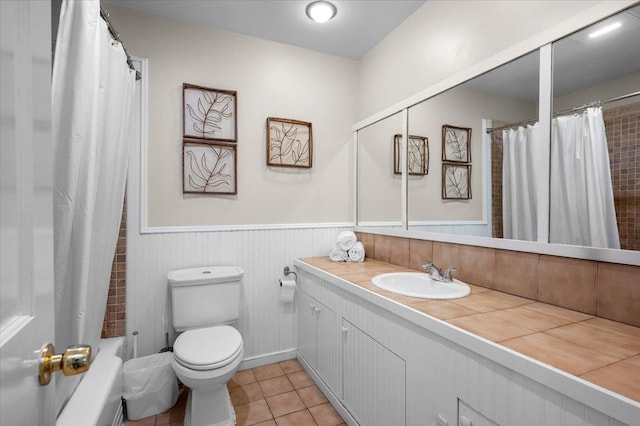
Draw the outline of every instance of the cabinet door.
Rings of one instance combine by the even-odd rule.
[[[343,335],[343,401],[359,424],[370,426],[398,426],[405,425],[405,384],[406,380],[405,361],[348,321],[343,318],[342,323],[346,329]]]
[[[334,311],[319,302],[316,302],[318,309],[316,312],[317,326],[317,341],[316,364],[316,370],[326,384],[330,387],[334,394],[342,396],[341,383],[341,337],[340,324]]]
[[[299,292],[298,319],[298,352],[314,369],[316,365],[316,319],[315,310],[318,309],[315,300],[303,292]]]

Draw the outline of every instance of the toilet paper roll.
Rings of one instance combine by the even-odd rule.
[[[280,280],[281,285],[280,298],[281,302],[286,303],[293,303],[296,287],[296,280]]]

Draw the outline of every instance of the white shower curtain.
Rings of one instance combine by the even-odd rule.
[[[555,118],[552,123],[550,194],[550,242],[555,243],[619,249],[620,245],[614,203],[605,126],[601,108],[589,108],[582,113]]]
[[[550,176],[549,241],[554,243],[620,249],[615,212],[607,143],[602,108],[589,108],[582,113],[554,118],[552,122]],[[539,183],[546,177],[539,175],[540,163],[548,160],[540,148],[539,135],[540,128],[536,125],[503,131],[503,224],[504,238],[537,241],[537,214],[547,214],[538,212]]]
[[[537,240],[538,201],[539,191],[538,187],[540,164],[546,160],[538,138],[538,132],[539,124],[503,131],[503,238],[533,241]]]
[[[129,69],[123,48],[111,38],[105,22],[100,16],[99,0],[81,1],[66,0],[62,4],[52,78],[52,105],[54,156],[54,222],[56,350],[60,353],[68,344],[89,344],[97,351],[106,308],[111,266],[116,245],[123,202],[127,164],[127,129],[135,83],[135,73]],[[74,388],[77,380],[57,376],[56,408],[59,410]]]

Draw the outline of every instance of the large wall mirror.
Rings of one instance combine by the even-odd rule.
[[[640,251],[640,7],[636,5],[615,15],[546,46],[420,102],[406,106],[408,138],[406,149],[406,221],[402,223],[402,229],[472,236],[551,243],[565,245]],[[396,226],[403,216],[402,175],[394,174],[394,135],[399,134],[405,124],[401,111],[386,119],[358,130],[358,227],[366,227],[370,224]],[[550,126],[539,120],[540,111],[551,111]]]

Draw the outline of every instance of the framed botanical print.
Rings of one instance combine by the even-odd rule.
[[[427,175],[429,167],[429,150],[428,137],[409,135],[408,140],[407,162],[409,175]],[[401,174],[401,145],[400,143],[403,135],[397,134],[394,137],[394,174]]]
[[[450,200],[472,199],[471,186],[471,165],[466,164],[442,163],[442,199]]]
[[[271,166],[301,168],[312,168],[313,144],[312,123],[303,121],[281,118],[269,117],[267,120],[267,138],[266,145],[267,165]]]
[[[448,125],[442,125],[442,161],[467,163],[471,163],[471,153],[470,149],[471,137],[471,128],[465,128]]]
[[[201,143],[210,143],[207,141],[237,142],[237,91],[216,89],[183,83],[183,138],[202,139]]]
[[[203,143],[198,140],[183,140],[183,193],[232,194],[237,194],[237,165],[236,144],[207,142]]]

